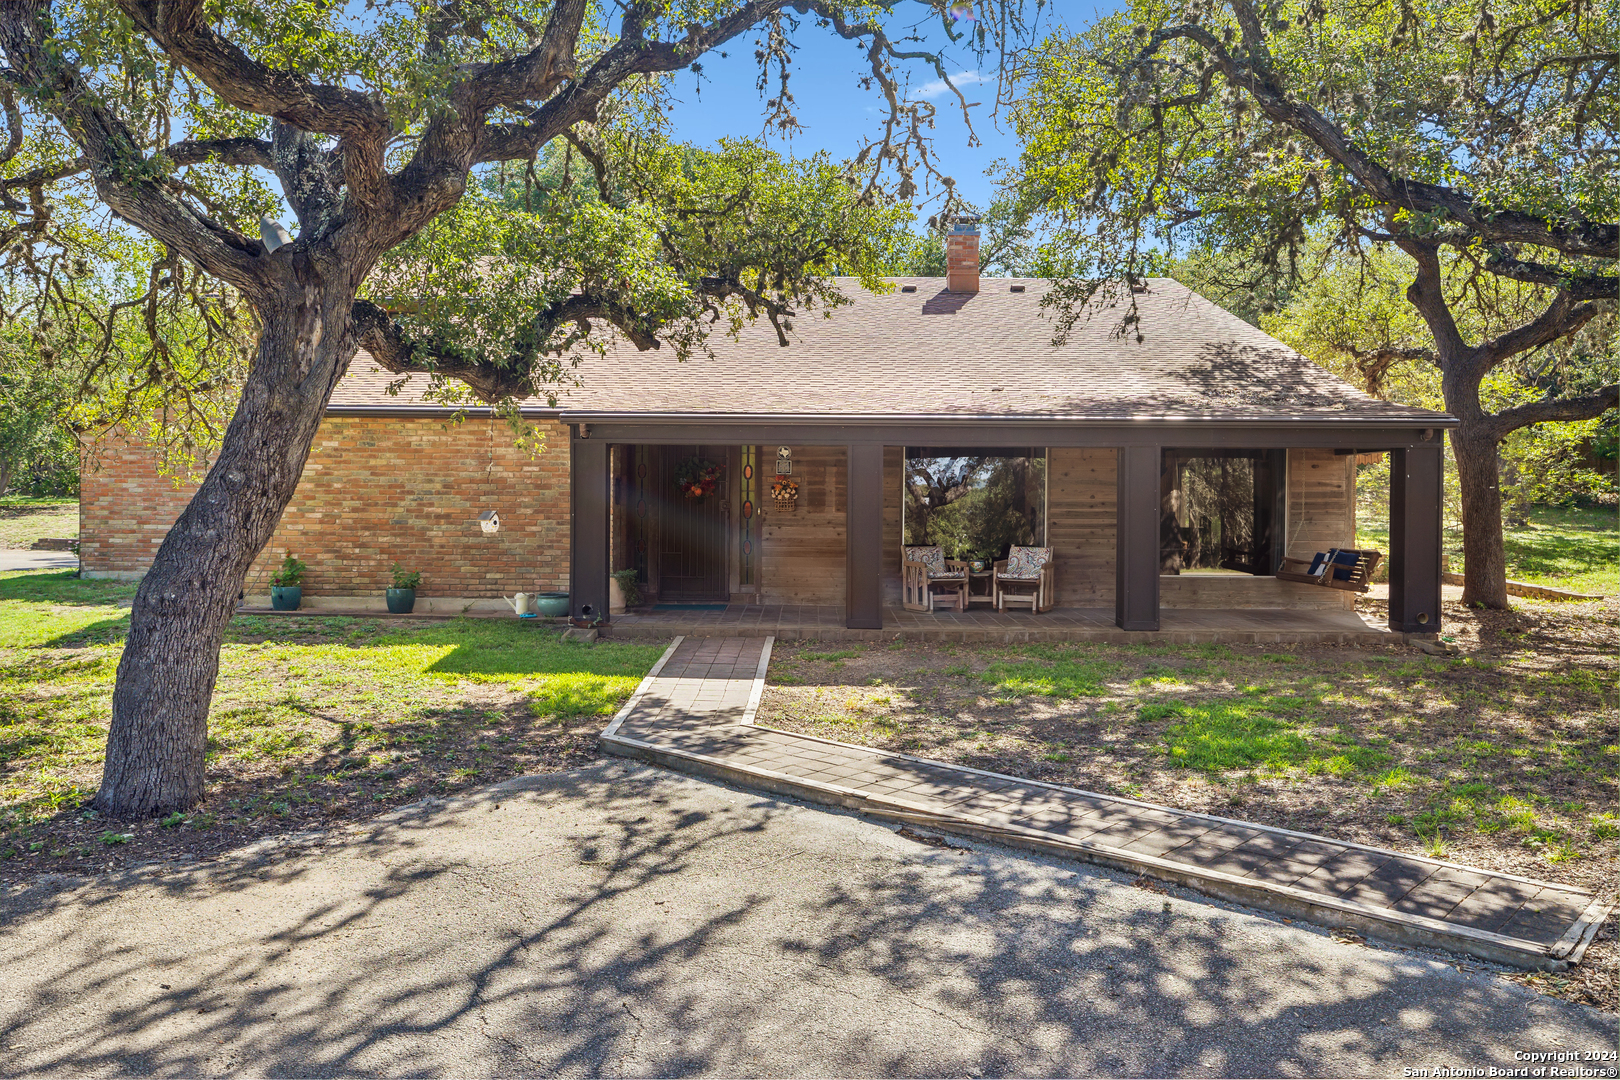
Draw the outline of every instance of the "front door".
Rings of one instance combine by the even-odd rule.
[[[729,599],[726,559],[727,496],[730,477],[722,474],[718,489],[700,497],[687,496],[680,483],[683,468],[690,472],[703,463],[711,463],[724,469],[728,462],[726,446],[660,447],[660,505],[663,511],[658,545],[660,602],[723,602]]]

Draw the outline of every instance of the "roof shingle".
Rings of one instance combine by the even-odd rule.
[[[1442,415],[1373,398],[1171,279],[1150,279],[1148,291],[1137,295],[1143,341],[1113,334],[1118,314],[1104,310],[1077,324],[1064,345],[1053,347],[1053,318],[1039,305],[1050,283],[1039,279],[983,279],[979,294],[946,293],[943,278],[903,278],[892,293],[877,296],[848,279],[841,284],[854,303],[824,317],[818,312],[796,319],[792,345],[782,348],[769,324],[746,325],[736,340],[718,334],[708,344],[714,355],[678,362],[667,349],[642,352],[621,339],[606,355],[587,357],[577,370],[582,385],[558,393],[563,414],[611,415],[964,417],[1110,419],[1185,418],[1278,420],[1284,418],[1389,421],[1442,420]],[[385,387],[396,380],[362,352],[332,397],[333,410],[439,408],[420,399],[427,379],[415,376],[393,397]]]

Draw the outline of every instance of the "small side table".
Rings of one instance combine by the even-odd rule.
[[[994,569],[988,569],[983,571],[969,571],[968,576],[967,603],[970,607],[975,604],[994,606]]]

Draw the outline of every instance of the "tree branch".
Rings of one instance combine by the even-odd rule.
[[[495,64],[479,65],[473,69],[456,95],[458,109],[481,114],[497,106],[544,100],[576,73],[575,54],[587,4],[586,0],[560,0],[551,12],[540,45],[522,56]]]
[[[1574,333],[1603,310],[1601,303],[1590,301],[1576,303],[1568,293],[1560,291],[1537,318],[1484,343],[1479,348],[1483,370],[1488,370],[1506,359],[1523,352],[1542,346]]]
[[[1515,257],[1502,248],[1494,248],[1484,262],[1484,269],[1494,274],[1514,280],[1551,287],[1567,293],[1576,301],[1589,301],[1611,300],[1620,297],[1620,276],[1571,270]]]
[[[224,165],[272,168],[271,145],[263,140],[245,137],[210,139],[188,139],[172,144],[162,153],[177,166],[216,162]]]
[[[1498,441],[1514,431],[1537,423],[1559,421],[1577,421],[1595,418],[1610,409],[1620,406],[1620,385],[1608,385],[1590,394],[1572,398],[1546,400],[1525,404],[1496,413],[1490,417],[1490,423]]]
[[[163,166],[140,153],[140,142],[116,113],[86,83],[55,43],[55,28],[44,0],[0,0],[0,45],[14,73],[30,85],[46,88],[40,107],[50,112],[78,142],[99,197],[115,214],[128,219],[156,239],[181,252],[203,270],[250,295],[262,285],[269,268],[259,265],[262,245],[202,215],[166,189]],[[182,3],[174,9],[183,14],[187,4]]]
[[[275,69],[256,61],[205,23],[202,0],[117,0],[118,7],[168,54],[194,74],[231,106],[256,114],[277,118],[307,131],[352,138],[384,139],[391,130],[385,104],[369,95],[343,87],[312,83],[294,73]]]
[[[1586,221],[1552,222],[1532,214],[1476,206],[1473,196],[1453,188],[1397,177],[1363,151],[1335,125],[1309,104],[1292,100],[1270,71],[1269,54],[1265,52],[1261,19],[1249,0],[1228,0],[1243,30],[1248,63],[1234,56],[1214,34],[1198,24],[1183,24],[1159,29],[1139,62],[1164,42],[1177,37],[1195,41],[1210,52],[1231,86],[1248,91],[1269,119],[1304,134],[1381,203],[1419,213],[1442,211],[1489,242],[1524,244],[1552,248],[1566,254],[1608,258],[1620,258],[1620,224]]]

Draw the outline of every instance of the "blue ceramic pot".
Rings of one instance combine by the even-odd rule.
[[[411,589],[403,589],[387,588],[386,593],[386,599],[388,611],[395,614],[404,614],[409,613],[413,610],[415,598],[415,591]]]
[[[567,616],[569,609],[569,592],[543,592],[536,594],[534,601],[535,610],[542,616],[552,618]]]
[[[298,610],[301,604],[301,586],[276,586],[272,585],[270,590],[272,609],[283,611],[293,611]]]

